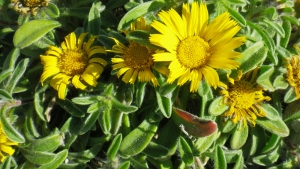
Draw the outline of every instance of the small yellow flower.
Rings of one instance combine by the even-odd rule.
[[[30,12],[34,15],[38,14],[37,13],[37,10],[41,7],[49,6],[48,5],[48,4],[50,0],[21,0],[23,1],[17,0],[11,0],[12,3],[14,3],[14,10],[18,12],[24,14],[28,14],[26,13]]]
[[[168,74],[168,69],[162,65],[154,64],[152,55],[156,52],[154,50],[149,48],[150,47],[143,46],[136,42],[130,41],[128,46],[126,46],[117,40],[115,38],[114,40],[116,44],[111,48],[113,49],[108,51],[118,54],[113,58],[111,60],[113,64],[112,66],[113,70],[118,70],[117,77],[119,78],[123,75],[122,79],[125,83],[129,83],[134,84],[137,78],[139,82],[152,82],[154,86],[159,85],[157,80],[152,71],[154,69],[163,74],[166,75]],[[137,30],[148,30],[151,28],[146,25],[144,18],[139,18],[136,22],[131,24],[130,31]]]
[[[65,37],[65,41],[61,44],[61,48],[59,48],[51,45],[45,55],[40,56],[42,63],[44,66],[44,70],[40,80],[43,86],[45,80],[51,77],[50,85],[56,90],[58,91],[58,97],[61,99],[65,99],[68,84],[71,83],[77,88],[84,90],[87,86],[87,85],[95,87],[97,84],[97,80],[100,76],[102,72],[104,67],[107,63],[104,59],[97,57],[93,57],[95,54],[106,53],[104,48],[101,46],[91,46],[96,36],[91,37],[88,42],[84,42],[84,39],[87,33],[82,33],[77,41],[76,35],[73,31],[71,34]]]
[[[287,80],[292,87],[293,87],[296,94],[297,99],[299,99],[300,97],[300,57],[298,55],[291,56],[293,57],[287,60],[288,63],[286,64],[287,74],[286,80]]]
[[[244,128],[249,121],[252,126],[255,126],[255,121],[258,115],[260,117],[265,117],[265,112],[261,109],[260,105],[264,100],[268,101],[272,98],[263,95],[263,88],[256,84],[255,79],[256,74],[257,76],[258,69],[256,69],[247,73],[243,76],[240,70],[237,79],[233,79],[228,76],[228,80],[231,84],[227,87],[225,84],[225,89],[220,92],[223,96],[223,103],[227,104],[231,108],[226,112],[225,112],[224,116],[229,116],[233,123],[242,122]]]
[[[2,163],[5,159],[7,155],[11,156],[13,155],[15,151],[12,147],[12,146],[17,145],[18,145],[18,143],[11,141],[10,141],[3,131],[1,122],[0,124],[0,160]]]
[[[241,46],[246,39],[245,37],[232,37],[241,29],[236,22],[230,19],[230,14],[226,12],[220,15],[211,22],[209,24],[209,16],[207,8],[205,4],[199,4],[195,1],[191,5],[187,4],[183,4],[181,17],[173,8],[168,11],[169,12],[163,11],[158,14],[163,23],[155,21],[150,25],[162,34],[150,34],[150,42],[155,45],[165,48],[168,52],[154,54],[154,62],[170,62],[169,68],[170,72],[167,81],[169,83],[173,83],[177,78],[178,80],[177,84],[181,86],[187,82],[191,81],[190,91],[193,92],[197,91],[200,82],[204,77],[209,84],[215,88],[219,85],[219,77],[215,69],[235,69],[239,67],[239,64],[233,59],[238,58],[242,55],[238,52],[232,51],[237,47]]]

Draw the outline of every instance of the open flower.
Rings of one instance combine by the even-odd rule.
[[[249,121],[252,126],[255,126],[255,121],[258,115],[260,117],[265,117],[265,112],[261,109],[260,105],[264,100],[268,101],[272,98],[263,95],[263,88],[256,84],[255,80],[256,74],[257,76],[258,69],[256,69],[247,73],[243,76],[241,71],[239,71],[237,79],[233,79],[228,76],[228,80],[231,84],[227,87],[225,84],[225,89],[220,92],[223,96],[223,103],[227,104],[230,107],[228,111],[224,113],[224,116],[229,116],[233,123],[242,122],[244,128]]]
[[[97,57],[93,57],[95,54],[106,53],[104,48],[101,46],[91,46],[96,36],[91,37],[88,42],[84,42],[84,39],[87,33],[82,33],[77,41],[76,35],[73,31],[71,34],[65,37],[65,41],[61,44],[61,48],[50,46],[45,55],[40,56],[42,63],[44,66],[44,70],[40,80],[43,86],[45,80],[51,77],[50,85],[56,90],[58,91],[58,97],[61,99],[65,99],[66,94],[67,90],[67,85],[71,83],[77,88],[84,90],[88,85],[95,87],[97,84],[97,80],[100,76],[102,72],[104,67],[107,63],[104,59]]]
[[[157,62],[165,61],[170,63],[169,67],[170,73],[167,80],[168,83],[173,83],[177,78],[178,80],[177,85],[182,85],[191,80],[190,92],[196,92],[201,81],[204,77],[207,80],[208,84],[216,88],[219,84],[219,77],[215,69],[235,69],[239,67],[239,63],[232,59],[239,58],[241,54],[232,50],[240,46],[241,46],[246,39],[245,37],[233,37],[240,29],[236,22],[230,19],[230,16],[228,12],[222,14],[209,23],[209,16],[207,8],[205,4],[199,4],[195,1],[191,5],[187,4],[183,4],[182,11],[182,18],[174,9],[170,9],[168,12],[163,11],[158,14],[163,23],[155,21],[150,25],[162,34],[150,34],[150,42],[155,45],[165,48],[168,52],[154,54],[154,61]]]
[[[160,64],[155,65],[153,61],[153,55],[156,51],[148,47],[132,41],[130,41],[128,46],[126,46],[120,42],[116,39],[114,39],[116,45],[112,46],[112,50],[107,50],[118,54],[113,58],[111,60],[113,64],[112,66],[113,70],[118,70],[117,77],[119,78],[123,75],[122,79],[125,83],[129,83],[134,84],[137,78],[139,82],[152,82],[154,86],[159,85],[157,80],[152,71],[154,69],[163,74],[166,75],[168,74],[168,69]],[[139,18],[136,22],[131,24],[130,31],[137,30],[148,30],[151,28],[146,25],[144,18]]]
[[[28,14],[26,13],[30,12],[34,15],[38,14],[37,13],[37,10],[41,7],[48,6],[48,4],[50,0],[21,0],[23,1],[17,0],[11,0],[12,3],[14,3],[14,10],[18,12],[24,14]]]
[[[11,141],[10,141],[3,131],[1,122],[0,124],[0,160],[2,163],[5,159],[7,155],[11,156],[13,155],[15,151],[12,147],[12,146],[17,145],[18,145],[18,143]]]
[[[296,94],[297,99],[299,99],[300,97],[300,57],[297,55],[295,55],[291,58],[287,60],[289,62],[286,65],[287,72],[287,76],[286,79],[293,88]]]

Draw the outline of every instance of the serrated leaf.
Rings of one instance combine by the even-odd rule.
[[[246,125],[245,128],[242,129],[236,128],[232,135],[230,142],[230,145],[232,149],[239,149],[246,143],[248,136],[248,125]]]
[[[131,22],[135,20],[139,17],[143,15],[148,14],[152,12],[158,11],[160,9],[165,6],[165,3],[164,3],[157,1],[148,1],[150,2],[146,2],[139,5],[128,12],[126,13],[120,21],[118,26],[118,30],[123,30],[130,26],[130,22]]]
[[[60,26],[62,25],[58,22],[53,20],[46,20],[40,19],[38,20],[33,20],[26,23],[17,29],[13,38],[13,40],[14,46],[18,48],[22,48],[26,47],[40,39],[42,37],[50,31],[55,28]]]
[[[257,120],[256,118],[256,123],[262,127],[270,132],[278,135],[282,137],[286,137],[290,134],[289,129],[283,121],[282,119],[270,120],[266,118],[258,118]]]
[[[133,156],[139,153],[145,149],[150,142],[156,131],[158,126],[158,123],[150,123],[148,119],[145,119],[140,125],[129,133],[124,139],[121,144],[120,149],[120,153],[125,156]]]
[[[209,114],[213,115],[214,116],[218,116],[222,114],[227,110],[228,110],[229,106],[228,105],[223,103],[223,96],[218,96],[220,97],[215,98],[210,105],[208,110]]]
[[[115,157],[119,149],[122,139],[122,134],[118,134],[117,137],[116,135],[109,147],[107,151],[107,157],[112,161]]]
[[[271,53],[272,54],[274,54],[275,48],[275,44],[272,38],[270,36],[269,38],[268,32],[265,32],[267,31],[256,24],[253,23],[249,21],[247,21],[247,25],[248,25],[252,28],[258,32],[264,41],[266,46],[267,46]]]

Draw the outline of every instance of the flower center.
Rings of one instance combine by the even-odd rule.
[[[194,37],[189,37],[186,39],[180,42],[180,43],[177,48],[177,56],[182,65],[183,65],[188,68],[195,69],[196,69],[204,65],[205,65],[209,58],[210,54],[210,47],[208,43],[198,36],[192,36]]]
[[[250,83],[246,81],[242,80],[235,82],[235,84],[229,88],[229,95],[228,99],[233,103],[235,103],[235,107],[239,109],[247,109],[251,107],[256,101],[256,99],[255,94],[256,96],[255,90],[253,90],[253,85]]]
[[[134,69],[136,69],[141,70],[150,68],[153,64],[153,59],[152,54],[154,54],[154,51],[144,46],[142,46],[135,42],[130,42],[129,47],[124,50],[124,57],[123,57],[125,64]]]
[[[36,7],[43,6],[43,5],[45,2],[45,0],[23,0],[23,2],[24,6],[33,8]]]
[[[64,50],[64,54],[58,60],[58,64],[61,72],[67,75],[72,76],[83,73],[83,72],[88,64],[88,57],[86,53],[82,50],[80,49],[74,50]]]

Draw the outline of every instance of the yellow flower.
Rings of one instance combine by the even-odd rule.
[[[1,122],[0,125],[0,160],[2,163],[5,159],[7,155],[11,156],[13,155],[15,151],[11,146],[16,145],[18,145],[18,143],[11,141],[10,141],[3,131]]]
[[[108,51],[118,54],[113,58],[111,60],[113,64],[112,66],[113,70],[118,70],[117,77],[119,78],[123,75],[122,79],[125,83],[129,83],[134,84],[137,78],[139,82],[147,82],[151,81],[154,86],[160,85],[157,80],[152,71],[154,69],[163,74],[166,75],[168,74],[168,69],[162,65],[154,64],[152,55],[156,52],[154,50],[149,48],[150,47],[143,46],[136,42],[130,41],[128,46],[126,46],[117,40],[115,38],[114,40],[116,44],[111,48],[113,49]],[[148,30],[151,28],[146,25],[144,18],[139,18],[136,22],[131,24],[130,31],[137,30]]]
[[[231,84],[227,87],[225,84],[225,89],[220,92],[223,96],[223,102],[230,107],[228,111],[223,115],[230,117],[233,123],[242,122],[244,128],[248,122],[253,126],[255,126],[255,121],[258,115],[260,117],[265,117],[265,112],[261,109],[260,105],[262,101],[266,100],[267,101],[271,100],[271,98],[263,95],[263,88],[256,84],[255,79],[256,74],[257,76],[258,69],[256,69],[250,72],[249,72],[243,76],[240,70],[237,79],[233,79],[227,76],[228,80]],[[251,76],[252,73],[252,78]]]
[[[87,86],[87,85],[95,87],[97,84],[97,80],[100,76],[102,72],[104,67],[107,63],[104,59],[97,57],[92,57],[96,54],[102,53],[106,53],[104,48],[101,46],[91,46],[96,36],[91,37],[88,42],[84,42],[84,39],[87,33],[82,33],[77,40],[76,36],[73,31],[71,34],[65,37],[65,41],[61,44],[61,48],[59,48],[51,45],[45,55],[40,56],[42,63],[44,66],[44,70],[40,80],[43,86],[45,80],[51,77],[50,85],[56,90],[58,91],[58,97],[61,99],[65,99],[68,84],[71,83],[77,88],[84,90]]]
[[[295,55],[291,58],[287,60],[289,62],[286,65],[287,72],[287,76],[286,79],[292,87],[293,87],[296,94],[297,99],[299,99],[300,97],[300,60],[299,62],[300,58],[298,55]]]
[[[34,15],[38,14],[37,13],[37,10],[41,7],[49,6],[48,5],[48,4],[50,0],[21,0],[23,1],[17,0],[11,0],[12,3],[14,3],[14,10],[18,12],[24,14],[28,14],[26,13],[30,12]]]
[[[155,45],[165,48],[168,52],[154,54],[154,61],[157,62],[165,61],[170,63],[169,67],[170,73],[167,80],[168,83],[173,83],[177,78],[178,80],[177,84],[181,86],[188,81],[191,81],[190,91],[193,92],[197,91],[200,81],[204,78],[207,80],[208,84],[216,88],[219,84],[219,77],[215,69],[235,69],[239,67],[239,63],[232,59],[239,58],[241,54],[232,50],[240,46],[241,46],[246,39],[245,37],[233,37],[240,29],[236,22],[230,19],[230,16],[228,12],[222,14],[209,23],[209,16],[207,8],[205,4],[199,4],[195,1],[191,5],[187,4],[183,4],[182,11],[182,18],[174,9],[170,9],[168,12],[163,11],[158,14],[163,23],[155,21],[150,25],[162,34],[150,34],[150,42]]]

